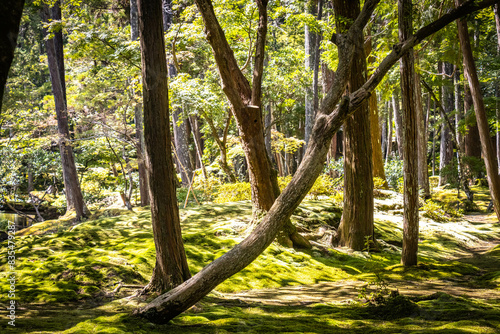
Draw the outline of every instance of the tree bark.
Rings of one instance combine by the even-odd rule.
[[[166,323],[201,299],[219,284],[247,266],[268,247],[284,224],[308,192],[323,169],[325,159],[332,137],[346,119],[356,111],[367,98],[398,59],[408,50],[433,33],[441,29],[454,20],[471,12],[493,4],[488,0],[480,2],[469,1],[458,9],[449,12],[436,21],[422,28],[406,41],[396,45],[391,53],[385,58],[369,80],[359,89],[348,97],[344,97],[338,106],[337,105],[346,89],[354,52],[353,41],[359,40],[358,36],[370,18],[379,0],[366,0],[362,11],[347,34],[343,36],[336,35],[332,36],[339,48],[339,65],[336,72],[335,81],[319,108],[310,143],[300,166],[289,184],[276,200],[271,209],[252,233],[242,242],[207,266],[189,280],[171,291],[158,297],[146,306],[138,310],[137,314],[157,323]]]
[[[47,56],[51,81],[55,104],[59,138],[58,143],[60,150],[67,207],[67,212],[75,211],[77,221],[83,217],[87,217],[90,213],[83,199],[79,181],[70,137],[68,116],[66,102],[64,85],[60,80],[65,76],[60,72],[65,70],[60,68],[61,61],[63,64],[62,44],[56,42],[57,40],[62,41],[62,32],[54,32],[54,38],[48,39],[46,41]],[[41,9],[42,19],[46,22],[53,18],[51,14],[57,14],[57,10],[50,10],[46,5]],[[44,29],[44,35],[48,34]],[[61,36],[56,38],[60,34]]]
[[[6,83],[10,67],[14,57],[14,53],[17,43],[17,39],[25,0],[12,0],[10,1],[2,1],[0,5],[0,113],[2,108],[2,102]]]
[[[180,221],[175,188],[175,177],[172,158],[170,129],[169,122],[168,77],[162,21],[161,0],[138,0],[139,26],[141,50],[143,87],[145,141],[147,156],[146,156],[150,194],[152,223],[156,252],[156,264],[150,282],[144,291],[156,291],[162,293],[180,284],[191,277],[188,267],[181,234]]]
[[[403,242],[401,262],[404,266],[413,266],[417,265],[419,222],[418,210],[419,206],[418,181],[418,140],[417,133],[418,123],[417,112],[421,113],[421,109],[417,111],[416,92],[414,91],[415,83],[414,54],[413,50],[409,50],[400,60],[400,69],[403,112],[403,153],[404,175],[404,199]],[[412,35],[413,30],[412,21],[412,0],[398,0],[398,15],[399,37],[400,42],[405,40]]]
[[[481,141],[481,145],[483,156],[485,162],[489,187],[494,209],[498,219],[500,220],[500,178],[498,174],[498,168],[497,161],[490,138],[489,127],[479,81],[470,43],[466,19],[457,21],[460,44],[463,56],[465,75],[469,83],[471,90],[474,107]],[[455,5],[458,6],[463,2],[460,0],[455,0]]]
[[[372,156],[372,146],[370,134],[370,113],[367,101],[365,101],[358,112],[347,119],[344,125],[344,208],[342,218],[338,230],[337,238],[340,246],[345,246],[355,250],[362,250],[367,247],[367,243],[372,242],[374,230],[373,221],[373,191]],[[346,32],[350,26],[346,19],[355,19],[360,13],[360,1],[334,0],[333,2],[336,18],[337,31]],[[349,92],[354,92],[361,87],[366,81],[367,68],[365,55],[363,47],[356,49],[351,70],[348,87]],[[359,34],[355,45],[364,45],[364,39],[363,34]]]

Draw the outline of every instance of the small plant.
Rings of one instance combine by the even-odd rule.
[[[374,245],[375,245],[373,240],[371,236],[365,236],[364,246],[364,250],[369,253],[372,246],[372,250]]]
[[[424,205],[419,210],[424,211],[423,216],[431,219],[438,222],[444,222],[448,220],[446,216],[445,217],[445,212],[440,205],[431,200],[427,200]]]

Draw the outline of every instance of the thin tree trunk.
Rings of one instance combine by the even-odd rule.
[[[152,223],[156,252],[156,264],[149,284],[145,287],[145,291],[156,291],[162,293],[180,284],[191,277],[188,267],[181,234],[179,213],[175,188],[175,177],[172,157],[169,121],[168,80],[162,19],[161,0],[138,0],[139,25],[141,49],[143,88],[145,140],[147,155],[147,165],[151,205]]]
[[[136,131],[136,137],[137,143],[136,147],[138,159],[139,188],[140,194],[140,205],[143,206],[149,205],[149,193],[147,175],[145,157],[145,148],[143,128],[143,118],[142,105],[138,102],[134,107],[134,119]],[[131,40],[134,41],[138,40],[139,36],[138,15],[137,0],[130,0],[130,16],[131,36]],[[132,94],[136,94],[135,93],[132,87]]]
[[[496,135],[496,143],[497,163],[499,166],[499,174],[500,172],[500,84],[498,79],[495,84],[496,106],[496,128],[497,126]],[[495,20],[496,24],[497,40],[497,57],[500,57],[500,4],[497,3],[494,7]]]
[[[25,0],[10,0],[0,2],[0,82],[0,113],[2,108],[2,103],[6,82],[11,64],[14,57],[14,53],[17,43],[17,39]]]
[[[189,120],[191,124],[191,128],[196,151],[197,161],[202,171],[202,174],[205,179],[209,178],[208,177],[205,166],[203,162],[203,152],[202,145],[201,136],[197,122],[198,122],[196,116],[192,115],[194,116],[190,116]]]
[[[391,112],[390,102],[388,102],[387,107],[388,127],[388,138],[387,143],[386,162],[387,162],[391,156],[392,152],[392,142],[393,128],[392,124],[393,124],[392,114],[393,116],[392,110]]]
[[[374,227],[373,222],[373,195],[372,150],[371,137],[365,134],[370,134],[370,117],[368,104],[366,100],[355,115],[347,119],[344,125],[344,209],[337,237],[340,246],[345,246],[355,250],[362,250],[367,247],[367,243],[373,242]],[[344,18],[355,19],[360,11],[360,1],[333,0],[335,10],[337,31],[347,31],[350,25]],[[367,71],[366,58],[362,47],[355,51],[348,88],[351,93],[362,87],[366,80]],[[359,34],[357,43],[363,46],[363,34]]]
[[[422,99],[422,93],[420,80],[420,76],[416,70],[414,74],[415,82],[415,97],[416,115],[418,144],[418,178],[419,186],[423,191],[423,197],[426,199],[431,198],[430,191],[427,158],[427,137],[428,139],[426,124],[424,114]],[[416,57],[416,64],[418,64],[418,58]]]
[[[399,159],[403,159],[403,141],[402,116],[400,108],[399,95],[398,97],[397,93],[393,93],[392,98],[392,102],[394,114],[394,119],[396,139],[397,143],[398,155]]]
[[[382,147],[380,130],[379,123],[379,116],[377,102],[377,96],[375,90],[369,99],[369,114],[371,134],[372,155],[373,167],[373,177],[378,177],[384,181],[384,187],[388,187],[385,174],[383,157],[382,152]]]
[[[79,220],[83,217],[87,217],[90,213],[83,199],[79,181],[70,138],[68,116],[66,106],[63,85],[61,82],[61,71],[59,65],[64,56],[61,54],[56,54],[63,52],[60,44],[56,50],[56,44],[54,38],[46,40],[47,55],[56,110],[56,114],[58,126],[58,133],[59,137],[58,142],[60,150],[62,165],[67,207],[67,212],[75,210],[76,214],[76,219]],[[49,8],[45,5],[42,9],[42,19],[47,23],[51,17]],[[55,32],[54,35],[62,34],[62,32]],[[45,36],[48,33],[44,31]]]
[[[475,63],[472,52],[466,20],[457,20],[461,50],[462,50],[465,74],[470,86],[481,142],[482,151],[486,167],[488,183],[493,204],[497,217],[500,221],[500,178],[498,172],[497,160],[495,154],[490,138],[489,127],[482,95]],[[456,7],[463,2],[460,0],[455,0]]]
[[[316,48],[316,39],[320,37],[312,31],[310,27],[306,24],[304,30],[305,28],[305,68],[313,74],[313,84],[306,87],[305,98],[305,115],[304,136],[307,146],[314,122],[315,111],[314,104],[314,89],[315,61],[317,49]],[[308,14],[315,15],[318,10],[318,0],[308,0],[306,3],[306,13]]]
[[[414,90],[415,85],[414,54],[413,50],[409,50],[400,60],[400,65],[401,87],[403,107],[403,152],[404,174],[404,199],[403,242],[401,262],[404,266],[413,266],[417,265],[419,222],[418,207],[419,209],[418,182],[418,140],[417,133],[418,123],[417,112],[422,113],[417,108],[416,98]],[[399,40],[403,41],[410,37],[413,31],[412,22],[412,0],[398,0],[398,14]]]
[[[451,177],[450,170],[445,168],[453,163],[453,147],[451,139],[451,130],[444,121],[441,126],[441,141],[440,143],[439,186],[442,186],[450,182]],[[447,62],[441,63],[440,73],[442,73],[443,79],[441,104],[447,116],[454,110],[454,94],[452,88],[452,80],[450,77],[453,73],[453,65]]]

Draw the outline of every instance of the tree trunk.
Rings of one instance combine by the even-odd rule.
[[[375,90],[369,98],[369,114],[371,134],[372,157],[373,169],[373,177],[378,177],[384,181],[384,187],[388,187],[385,174],[383,157],[382,154],[382,147],[380,130],[379,123],[379,116],[377,102],[377,96]]]
[[[387,113],[388,121],[388,134],[387,145],[386,158],[386,162],[387,162],[392,154],[392,144],[393,138],[392,140],[393,130],[393,125],[392,127],[393,121],[392,116],[393,114],[391,110],[390,105],[392,103],[388,103]]]
[[[149,193],[147,175],[145,157],[145,148],[143,126],[143,118],[142,105],[138,102],[134,107],[134,119],[136,131],[136,137],[137,143],[136,147],[138,159],[139,188],[140,194],[140,205],[143,206],[149,205]],[[137,0],[130,0],[130,16],[131,36],[131,40],[134,41],[138,40],[139,36],[138,17]],[[131,94],[135,94],[133,90]]]
[[[161,0],[138,0],[139,25],[141,49],[143,88],[145,140],[147,154],[146,158],[150,193],[152,221],[156,252],[156,264],[150,281],[145,291],[165,292],[180,284],[191,277],[188,267],[181,234],[180,222],[175,187],[175,177],[172,158],[170,129],[169,122],[168,77],[162,21]]]
[[[442,186],[450,182],[451,178],[450,170],[446,171],[446,167],[450,165],[453,161],[453,147],[451,139],[451,133],[445,121],[441,126],[441,141],[440,143],[439,186]],[[453,65],[447,62],[441,63],[441,64],[440,74],[441,72],[443,76],[442,95],[441,103],[446,115],[450,115],[454,108],[454,95],[452,87],[452,80],[450,77],[453,73]]]
[[[403,159],[403,137],[402,120],[402,116],[400,108],[399,95],[398,97],[397,93],[393,93],[392,97],[392,101],[394,113],[394,119],[396,139],[397,143],[398,155],[399,159]]]
[[[360,41],[359,37],[379,0],[366,0],[362,12],[345,38],[341,36],[335,40],[339,45],[339,64],[336,74],[336,78],[331,90],[326,95],[319,109],[309,145],[302,162],[290,183],[276,200],[271,209],[252,233],[239,244],[204,268],[189,280],[171,291],[158,297],[135,313],[157,323],[166,323],[196,303],[218,285],[251,263],[270,245],[278,232],[308,192],[323,169],[326,155],[333,135],[347,118],[353,114],[369,96],[385,75],[406,50],[414,46],[434,32],[441,29],[455,19],[492,3],[488,0],[478,3],[471,1],[416,32],[414,37],[403,44],[399,43],[380,65],[375,75],[370,78],[362,88],[345,98],[336,106],[346,89],[354,50],[353,42]],[[357,48],[363,47],[358,44]]]
[[[345,246],[355,250],[362,250],[367,247],[367,243],[372,242],[374,230],[373,221],[373,187],[372,164],[372,149],[370,137],[365,134],[370,134],[370,115],[367,101],[365,101],[358,112],[346,120],[344,127],[344,209],[337,236],[340,246]],[[336,18],[337,31],[346,32],[350,25],[344,18],[355,19],[360,11],[360,1],[335,0],[333,1]],[[351,93],[362,87],[366,80],[367,69],[366,58],[362,47],[355,51],[348,88]],[[363,34],[359,34],[357,44],[362,46],[364,41]]]
[[[61,75],[60,63],[63,62],[62,44],[56,44],[56,40],[60,39],[62,42],[62,37],[56,38],[58,34],[62,34],[62,32],[54,32],[54,38],[46,39],[46,47],[53,94],[55,103],[59,137],[58,141],[61,157],[67,207],[67,212],[75,210],[76,215],[76,219],[79,220],[83,217],[87,217],[90,213],[83,199],[74,158],[74,154],[71,144],[69,129],[68,115],[66,107],[66,99],[64,95],[64,89],[65,85],[61,82],[61,77],[64,78],[64,74]],[[43,21],[48,22],[51,17],[51,12],[57,14],[57,10],[51,10],[45,5],[41,12]],[[46,30],[43,34],[47,35]]]
[[[481,159],[481,142],[477,123],[475,113],[471,113],[468,117],[466,121],[467,127],[467,133],[465,137],[465,155],[479,159]],[[464,109],[466,114],[474,107],[472,97],[471,91],[468,83],[465,83],[464,88]]]
[[[500,172],[500,84],[498,79],[495,84],[496,106],[496,124],[497,128],[496,133],[496,143],[497,163],[499,166],[499,174]],[[497,3],[494,7],[495,21],[496,25],[497,39],[497,57],[500,57],[500,4]]]
[[[9,1],[2,1],[0,5],[0,113],[2,108],[2,103],[6,82],[11,64],[14,57],[14,53],[17,43],[17,38],[25,0],[11,0]]]
[[[422,92],[421,87],[420,76],[416,70],[414,74],[415,80],[415,97],[416,115],[418,144],[418,180],[419,186],[423,191],[423,195],[424,199],[428,199],[431,197],[430,192],[429,177],[427,159],[427,138],[428,138],[422,100]],[[416,62],[418,65],[418,58],[416,58]]]
[[[189,119],[191,126],[192,133],[195,146],[196,154],[196,168],[201,168],[202,172],[204,178],[207,179],[208,177],[205,166],[203,160],[203,143],[201,137],[200,129],[198,120],[197,116],[191,115]]]
[[[305,27],[305,68],[313,74],[313,81],[312,85],[307,85],[305,93],[305,114],[304,137],[307,146],[314,122],[315,115],[314,98],[315,93],[314,90],[314,80],[317,76],[315,64],[316,62],[316,55],[319,51],[316,47],[316,40],[320,37],[312,31],[310,27],[306,24]],[[316,15],[318,8],[318,0],[308,0],[306,3],[306,13],[312,15]]]
[[[257,4],[259,15],[252,81],[252,87],[240,69],[232,51],[220,26],[214,12],[213,6],[210,0],[196,0],[196,3],[205,23],[208,41],[211,45],[223,84],[223,90],[230,103],[236,120],[247,162],[252,194],[252,202],[255,220],[270,209],[279,193],[279,189],[277,181],[277,173],[272,168],[266,152],[262,107],[262,83],[264,64],[264,58],[267,30],[267,0],[257,0]],[[289,220],[285,226],[283,232],[280,236],[280,242],[288,245],[292,244],[297,247],[310,247],[309,241],[296,232],[296,229]]]
[[[465,75],[469,83],[471,90],[476,117],[481,141],[481,147],[486,167],[488,183],[493,204],[497,217],[500,221],[500,178],[498,174],[498,170],[497,161],[490,137],[489,127],[482,95],[474,59],[470,42],[466,20],[457,20],[460,44],[463,56]],[[463,2],[460,0],[455,0],[456,7]]]
[[[404,174],[404,199],[403,242],[401,262],[404,266],[413,266],[417,265],[419,222],[418,210],[419,206],[418,181],[418,138],[417,133],[418,123],[417,112],[421,113],[423,111],[417,109],[416,94],[414,90],[415,85],[414,54],[413,50],[409,50],[400,60],[401,87],[403,107],[403,152]],[[403,41],[410,37],[413,31],[412,22],[412,0],[398,0],[398,14],[399,40]]]

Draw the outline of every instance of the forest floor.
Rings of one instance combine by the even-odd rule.
[[[134,208],[134,212],[115,209],[100,210],[88,221],[75,225],[68,219],[45,222],[18,233],[16,240],[17,303],[16,328],[8,325],[5,311],[7,306],[6,253],[3,246],[0,255],[1,317],[0,332],[24,333],[343,333],[500,333],[500,225],[493,214],[484,213],[489,198],[486,189],[476,188],[479,212],[462,216],[450,209],[451,215],[444,212],[441,207],[454,207],[452,191],[437,189],[433,195],[434,204],[424,204],[421,213],[419,251],[419,266],[405,269],[400,263],[402,228],[402,195],[382,190],[375,204],[376,249],[368,244],[364,252],[352,252],[345,249],[328,247],[328,237],[338,224],[341,211],[330,201],[307,200],[295,213],[292,220],[306,233],[316,235],[313,250],[301,251],[286,248],[274,243],[252,264],[220,285],[199,303],[166,325],[156,325],[129,315],[148,300],[130,298],[134,291],[147,282],[154,263],[154,249],[148,209]],[[196,273],[205,265],[228,250],[244,237],[251,212],[250,202],[240,202],[192,207],[181,211],[184,241],[191,272]]]

